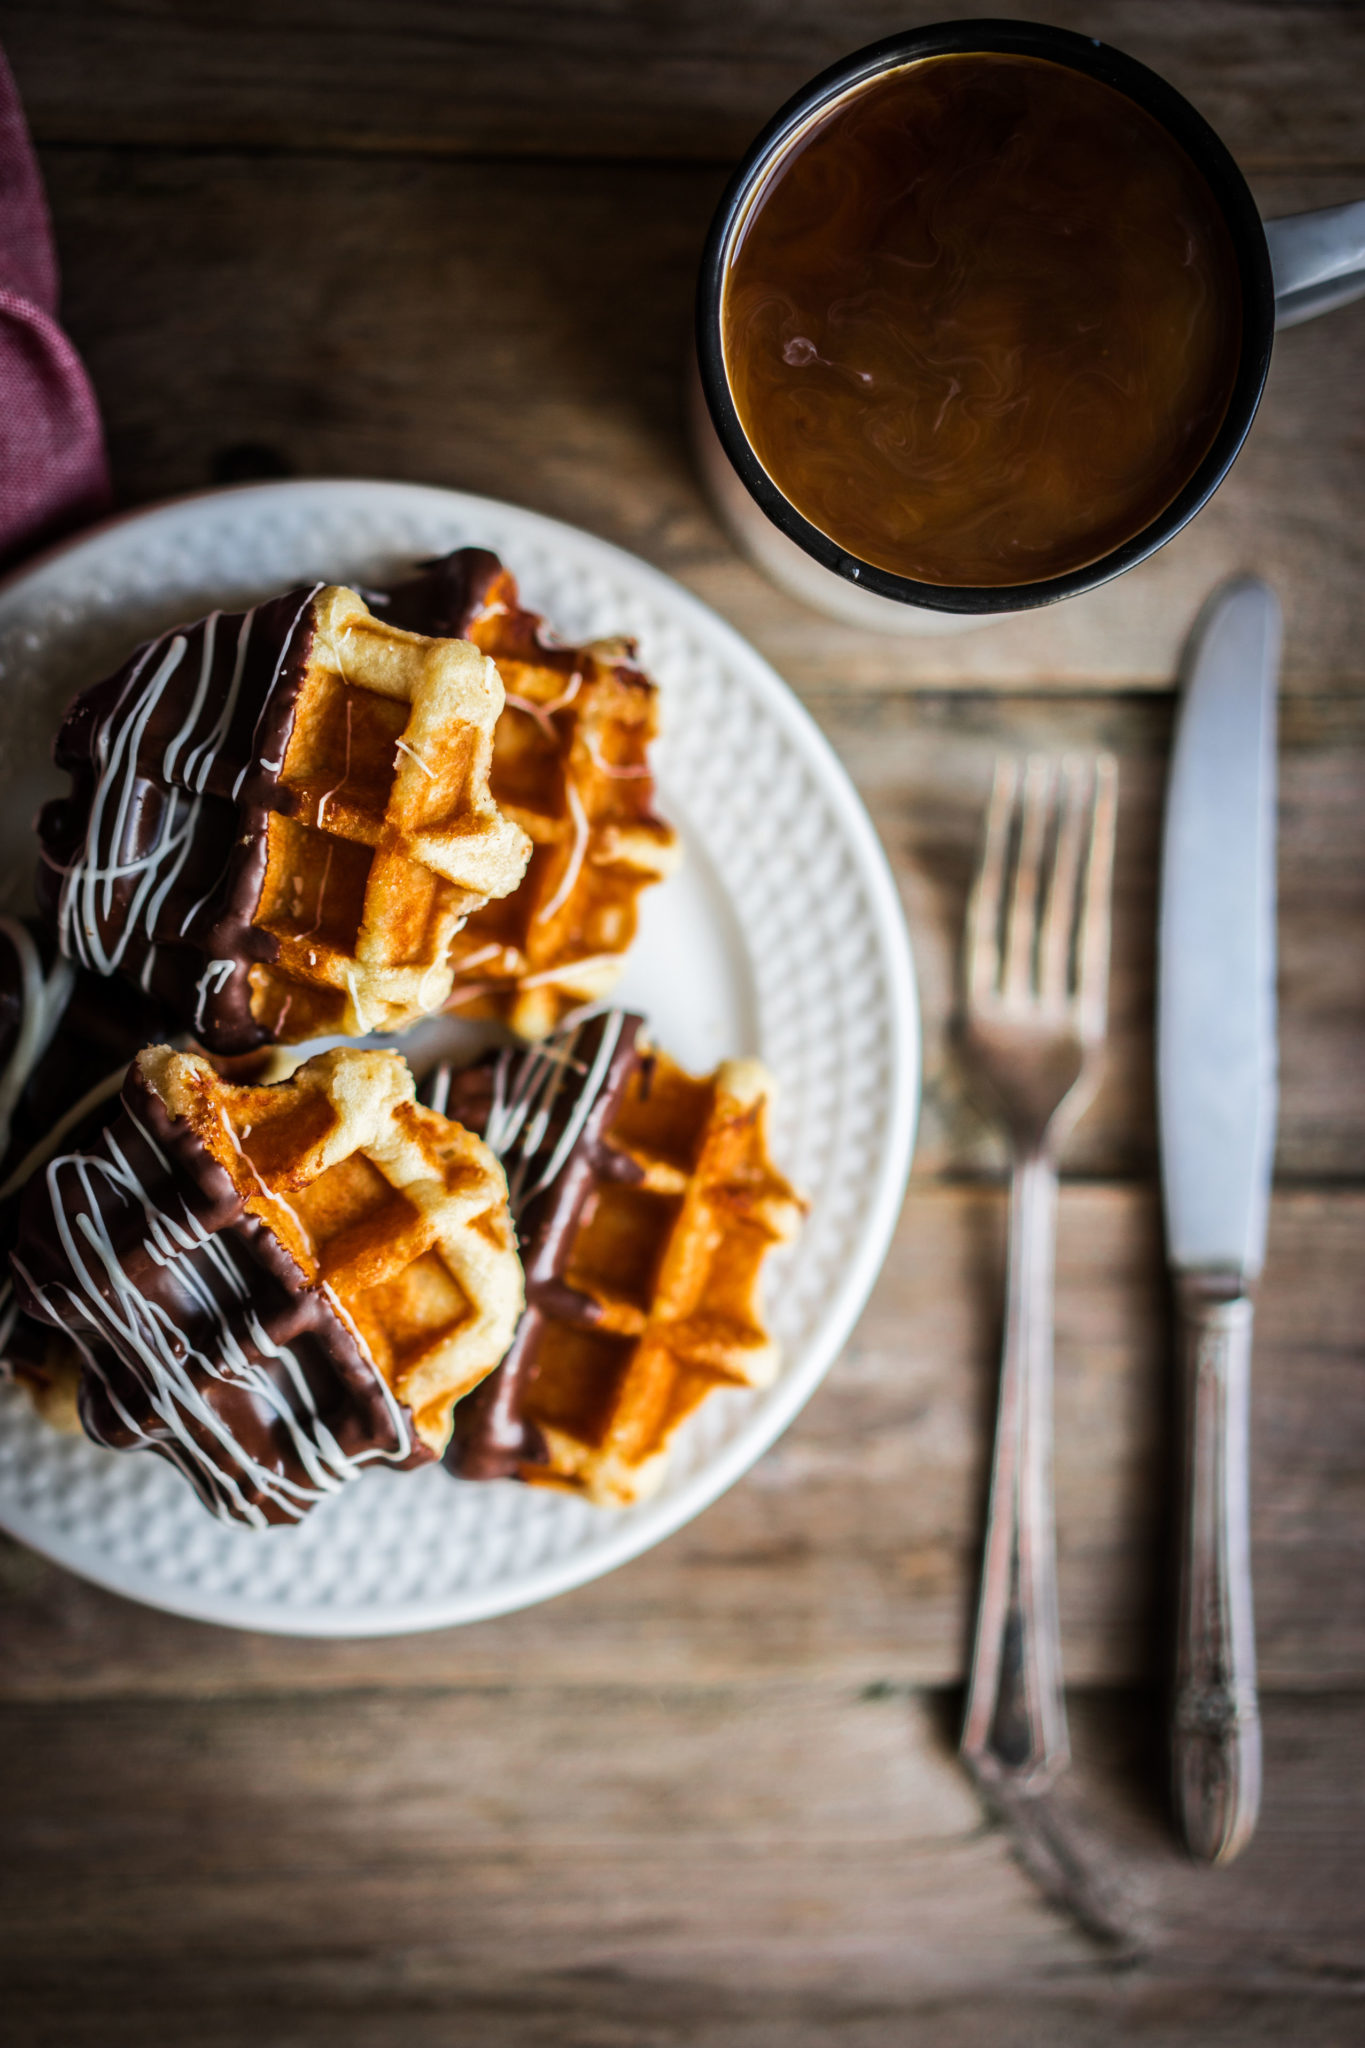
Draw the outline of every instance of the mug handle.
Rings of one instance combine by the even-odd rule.
[[[1265,222],[1274,280],[1277,330],[1292,326],[1365,295],[1365,204],[1364,200]]]

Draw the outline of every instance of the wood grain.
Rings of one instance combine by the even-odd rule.
[[[14,1547],[5,1548],[0,1698],[31,1699],[437,1684],[487,1687],[641,1685],[831,1678],[846,1685],[940,1683],[961,1678],[975,1581],[996,1358],[1004,1231],[1003,1195],[994,1188],[913,1184],[887,1269],[846,1355],[812,1405],[743,1483],[666,1544],[598,1583],[530,1612],[483,1625],[390,1642],[309,1644],[214,1629],[156,1616],[86,1586]],[[1357,1566],[1365,1534],[1365,1271],[1359,1258],[1365,1193],[1287,1192],[1275,1204],[1253,1375],[1253,1496],[1257,1614],[1262,1676],[1268,1687],[1365,1685],[1365,1581]],[[1057,1503],[1065,1668],[1074,1684],[1155,1678],[1164,1658],[1160,1592],[1169,1480],[1165,1402],[1169,1346],[1155,1206],[1148,1191],[1073,1183],[1063,1189],[1059,1247],[1057,1357]]]
[[[1121,1962],[1042,1905],[998,1830],[988,1829],[951,1756],[952,1701],[802,1684],[768,1689],[760,1717],[744,1690],[485,1694],[452,1689],[308,1700],[95,1703],[61,1717],[20,1705],[0,1711],[0,1790],[7,1816],[7,1854],[0,1875],[0,1960],[10,1992],[8,2039],[155,2043],[250,2038],[267,2042],[540,2041],[548,2010],[558,2009],[560,2042],[881,2041],[967,1985],[1003,2040],[1126,2038],[1187,2040],[1211,1981],[1234,1982],[1254,2040],[1258,1992],[1283,2021],[1289,1998],[1333,1994],[1358,1989],[1365,1906],[1352,1881],[1365,1782],[1365,1750],[1356,1702],[1267,1701],[1268,1798],[1259,1842],[1220,1886],[1185,1865],[1151,1821],[1145,1743],[1150,1701],[1072,1702],[1079,1757],[1063,1821],[1078,1855],[1100,1853],[1125,1936]]]
[[[0,28],[39,139],[113,142],[185,149],[242,145],[296,152],[317,149],[459,155],[734,159],[793,90],[842,55],[882,36],[944,17],[934,1],[854,0],[833,10],[819,0],[742,0],[721,10],[706,0],[675,0],[668,6],[595,0],[568,9],[549,0],[504,0],[495,8],[437,0],[323,0],[239,0],[230,13],[172,0],[4,0]],[[1029,0],[994,13],[1053,23],[1113,43],[1158,69],[1197,104],[1249,169],[1364,164],[1357,91],[1365,60],[1365,26],[1352,5],[1269,5],[1243,0]]]
[[[523,1616],[389,1643],[311,1644],[212,1629],[138,1608],[0,1541],[0,2033],[19,2048],[393,2048],[475,2041],[503,2048],[869,2048],[921,2038],[945,2047],[1344,2048],[1360,2036],[1365,1660],[1365,1061],[1365,306],[1284,335],[1249,445],[1213,506],[1154,562],[1082,602],[952,640],[900,642],[841,629],[781,599],[731,551],[694,482],[680,405],[696,255],[729,164],[788,91],[841,52],[942,8],[810,1],[385,1],[0,0],[0,31],[43,153],[74,336],[93,367],[124,504],[260,474],[378,474],[479,489],[587,526],[655,561],[731,618],[802,692],[862,789],[892,861],[915,942],[926,1028],[926,1096],[918,1167],[886,1273],[845,1357],[797,1425],[738,1488],[667,1544],[607,1579]],[[1282,1122],[1277,1193],[1253,1377],[1255,1575],[1266,1720],[1266,1803],[1258,1839],[1231,1872],[1192,1871],[1171,1848],[1160,1754],[1169,1346],[1155,1193],[1151,1085],[1152,917],[1171,683],[1190,621],[1213,583],[1243,568],[1271,576],[1287,612],[1281,811]],[[1065,1653],[1071,1679],[1148,1690],[1071,1699],[1074,1767],[1032,1829],[991,1826],[951,1759],[961,1679],[979,1540],[1004,1250],[999,1144],[974,1107],[952,1047],[955,960],[983,798],[997,750],[1115,748],[1123,786],[1109,1074],[1069,1153],[1058,1271],[1058,1490]],[[1268,216],[1361,196],[1365,11],[1284,0],[1030,0],[1017,11],[1113,40],[1173,79],[1226,135]]]
[[[1287,333],[1278,346],[1266,396],[1244,453],[1210,507],[1150,563],[1081,600],[955,637],[906,641],[840,627],[783,598],[735,555],[702,499],[685,441],[682,398],[697,255],[724,175],[703,167],[369,160],[61,148],[43,154],[63,264],[66,319],[89,364],[105,412],[119,496],[132,503],[255,473],[394,476],[487,492],[589,527],[668,570],[734,622],[799,690],[1169,689],[1187,631],[1210,587],[1231,573],[1257,569],[1276,584],[1286,607],[1285,689],[1365,693],[1365,390],[1357,371],[1365,336],[1365,303]],[[1355,196],[1360,176],[1264,178],[1257,194],[1272,213]]]
[[[912,940],[924,1023],[924,1104],[916,1155],[917,1174],[1002,1172],[1004,1151],[963,1069],[954,1038],[961,936],[994,761],[1000,752],[1113,750],[1121,766],[1109,1033],[1103,1086],[1066,1149],[1066,1170],[1095,1177],[1154,1174],[1156,1164],[1153,1083],[1154,941],[1162,807],[1171,724],[1170,705],[1137,697],[892,697],[812,693],[807,700],[866,800],[899,883]],[[1352,701],[1290,700],[1284,706],[1281,737],[1280,898],[1281,1099],[1278,1171],[1292,1180],[1360,1178],[1365,1162],[1365,839],[1365,727]]]
[[[1116,1971],[1107,1982],[978,1995],[931,1993],[922,1999],[718,1991],[689,1977],[641,1986],[618,1971],[585,1971],[532,1980],[517,1968],[506,1987],[424,1991],[407,1979],[404,1956],[380,1972],[382,1986],[341,2003],[333,1971],[324,1997],[306,1980],[298,1991],[289,1980],[265,2014],[250,1997],[207,2011],[179,1973],[162,1985],[100,1971],[108,2006],[92,2015],[65,1972],[31,2004],[26,1980],[16,2012],[14,2048],[156,2048],[181,2048],[191,2026],[196,2048],[319,2048],[446,2048],[461,2036],[488,2048],[832,2048],[883,2048],[906,2039],[932,2041],[934,2048],[1059,2048],[1206,2048],[1357,2048],[1359,2001],[1353,1994],[1246,1992],[1239,1987],[1147,1985]]]
[[[24,1884],[0,1892],[10,1956],[49,1966],[65,1945],[63,1925],[99,1915],[103,1960],[134,1947],[155,1972],[194,1952],[200,1970],[231,1977],[233,1956],[271,1955],[258,1990],[268,2001],[299,1968],[318,1983],[341,1956],[351,1996],[379,1964],[374,1929],[402,1930],[405,1964],[446,1994],[505,1974],[518,1948],[526,1975],[626,1969],[646,1992],[651,1976],[808,1988],[817,1974],[844,1976],[882,1952],[905,1974],[951,1983],[979,1960],[980,1942],[952,1909],[949,1870],[1008,1926],[998,1963],[1017,1972],[1041,1943],[1059,1963],[1082,1961],[1085,1945],[1026,1896],[1003,1843],[984,1834],[975,1800],[930,1730],[928,1708],[801,1689],[770,1694],[758,1719],[733,1694],[691,1691],[646,1696],[441,1693],[311,1699],[304,1719],[292,1700],[113,1706],[70,1717],[82,1734],[61,1792],[25,1797],[24,1784],[54,1779],[61,1749],[38,1712],[8,1709],[8,1755],[30,1760],[4,1789]],[[121,1825],[101,1869],[71,1856],[93,1798]],[[176,1822],[195,1816],[189,1840]]]

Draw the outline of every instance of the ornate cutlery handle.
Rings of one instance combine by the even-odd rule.
[[[1258,1816],[1261,1779],[1261,1731],[1257,1699],[1251,1579],[1248,1476],[1249,1380],[1253,1308],[1236,1283],[1194,1273],[1178,1279],[1184,1448],[1178,1639],[1172,1751],[1174,1801],[1186,1844],[1194,1856],[1213,1863],[1231,1862],[1250,1838]]]
[[[1042,1148],[1016,1159],[1012,1178],[1006,1316],[989,1506],[976,1635],[960,1754],[982,1782],[1032,1795],[1044,1791],[1070,1759],[1062,1683],[1052,1488],[1052,1367],[1057,1175],[1051,1154]]]

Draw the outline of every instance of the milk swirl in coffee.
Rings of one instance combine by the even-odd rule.
[[[797,136],[756,189],[732,246],[723,302],[724,366],[748,442],[779,491],[808,521],[854,558],[935,586],[1008,586],[1059,577],[1096,561],[1138,534],[1172,502],[1206,456],[1227,410],[1238,367],[1242,306],[1233,241],[1206,181],[1173,137],[1135,102],[1089,76],[1041,59],[971,53],[919,60],[852,91]]]

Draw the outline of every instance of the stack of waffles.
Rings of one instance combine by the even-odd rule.
[[[793,1231],[800,1206],[766,1152],[767,1075],[747,1061],[694,1080],[645,1043],[641,1019],[589,1009],[612,986],[635,932],[640,891],[671,871],[677,836],[656,813],[649,755],[658,697],[626,640],[567,646],[528,610],[496,557],[462,549],[386,593],[319,585],[163,635],[73,702],[54,748],[72,789],[40,814],[39,918],[0,921],[0,1236],[11,1270],[0,1288],[0,1355],[47,1414],[115,1449],[152,1449],[179,1467],[214,1513],[252,1527],[295,1520],[373,1463],[408,1471],[443,1456],[457,1476],[556,1484],[618,1506],[658,1484],[676,1428],[713,1388],[764,1385],[776,1366],[757,1293],[765,1252]],[[397,1033],[444,1011],[496,1019],[507,1043],[471,1067],[438,1066],[418,1096],[400,1049],[334,1041]]]
[[[634,644],[624,638],[571,647],[548,633],[540,617],[520,606],[515,582],[495,556],[470,548],[438,561],[390,595],[384,616],[428,632],[459,634],[495,660],[507,692],[494,752],[491,788],[499,805],[526,833],[534,849],[520,889],[470,916],[454,952],[455,986],[449,1003],[466,1015],[496,1015],[521,1038],[540,1039],[568,1013],[609,994],[635,933],[640,892],[670,874],[678,857],[677,835],[653,810],[654,786],[647,754],[658,727],[657,688],[636,666]]]
[[[113,679],[76,699],[58,735],[54,760],[72,776],[72,791],[41,813],[39,898],[64,954],[92,972],[130,979],[215,1052],[239,1053],[264,1044],[399,1028],[440,1007],[452,988],[454,939],[471,912],[518,887],[532,850],[525,833],[495,804],[488,785],[503,689],[494,664],[468,643],[407,634],[374,617],[354,591],[321,586],[228,618],[217,614],[144,647]]]

